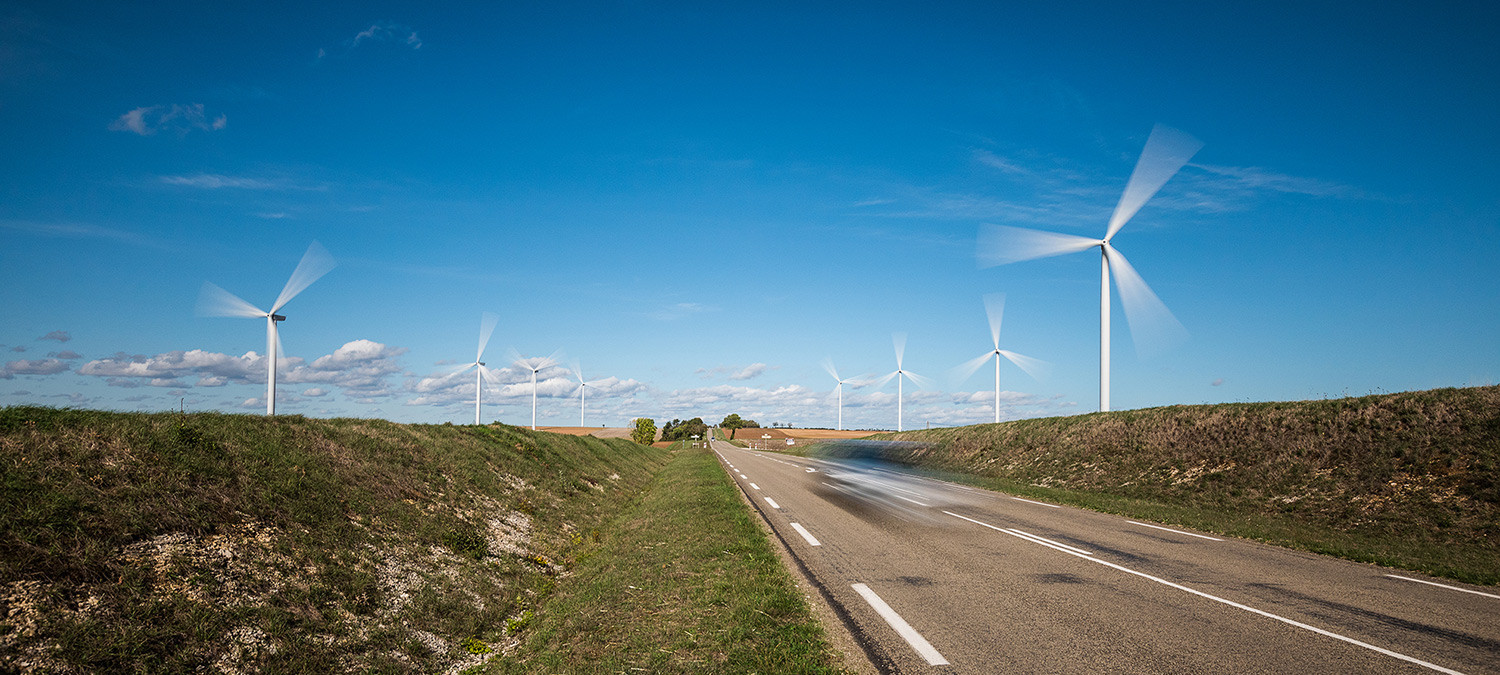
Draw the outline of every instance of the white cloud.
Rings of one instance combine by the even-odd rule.
[[[302,393],[303,396],[314,397],[321,397],[330,393],[329,390],[318,387],[315,387],[304,390]]]
[[[222,114],[210,120],[202,103],[183,105],[179,104],[147,106],[134,109],[123,114],[109,125],[109,130],[130,132],[143,136],[153,135],[160,131],[171,131],[183,135],[195,130],[211,131],[224,129],[227,125],[227,116]]]
[[[386,43],[416,50],[422,49],[423,42],[415,30],[400,23],[385,22],[372,24],[369,28],[359,32],[351,39],[345,40],[335,52],[327,48],[319,48],[316,59],[321,60],[333,55],[346,56],[363,44]]]
[[[730,381],[740,381],[749,380],[759,376],[770,370],[777,370],[780,366],[769,366],[764,363],[755,363],[744,367],[736,366],[719,366],[711,369],[699,368],[694,372],[704,379],[710,379],[719,375],[726,375]]]
[[[67,371],[71,367],[65,362],[55,358],[36,360],[20,360],[7,362],[2,370],[0,368],[0,379],[12,379],[14,375],[51,375]]]

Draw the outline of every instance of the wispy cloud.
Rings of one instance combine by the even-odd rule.
[[[42,223],[30,221],[18,221],[0,220],[0,228],[39,236],[75,239],[99,239],[159,248],[164,247],[161,243],[136,233],[89,224],[67,223]]]
[[[1247,191],[1264,191],[1332,198],[1353,199],[1370,198],[1367,193],[1357,188],[1325,180],[1287,175],[1258,167],[1234,167],[1193,163],[1188,166],[1222,178],[1222,187],[1241,189]]]
[[[64,343],[68,342],[72,339],[71,335],[66,331],[58,330],[54,330],[39,338],[38,341],[53,340]]]
[[[126,112],[109,125],[109,130],[129,132],[144,136],[150,136],[162,131],[171,131],[183,135],[195,130],[212,131],[223,130],[227,125],[227,116],[223,114],[210,118],[205,111],[204,105],[199,103],[185,105],[177,104],[140,107]]]
[[[171,175],[158,177],[159,182],[166,185],[212,190],[223,189],[233,189],[275,191],[327,191],[327,185],[305,185],[286,178],[269,178],[200,173],[191,175]]]
[[[317,55],[318,61],[333,56],[346,56],[362,45],[373,43],[386,43],[420,51],[424,43],[415,30],[403,24],[391,22],[384,22],[374,24],[334,48],[319,48]]]
[[[711,379],[717,376],[725,376],[732,381],[743,381],[753,379],[771,370],[777,370],[780,366],[769,366],[764,363],[754,363],[747,366],[720,366],[713,368],[699,368],[694,372],[704,379]]]
[[[717,311],[717,307],[691,302],[680,302],[654,311],[649,314],[651,318],[662,321],[670,321],[680,319],[692,315],[706,312]]]

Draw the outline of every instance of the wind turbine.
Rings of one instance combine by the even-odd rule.
[[[573,363],[573,370],[579,381],[580,401],[580,427],[586,426],[584,420],[584,411],[586,399],[586,388],[593,385],[603,380],[586,381],[583,376],[579,362],[575,360]]]
[[[484,351],[498,321],[498,316],[490,312],[482,312],[478,346],[475,362],[466,365],[458,372],[462,372],[472,368],[476,369],[475,425],[481,425],[481,398],[484,382],[487,380],[493,383],[497,378],[486,368],[486,364],[482,360]]]
[[[547,357],[522,357],[512,349],[513,363],[531,371],[532,397],[533,409],[531,429],[536,430],[537,390],[537,374],[540,370],[557,365],[557,353]]]
[[[841,378],[830,358],[826,358],[820,363],[823,367],[833,378],[836,382],[836,390],[838,397],[838,430],[843,430],[842,423],[842,386],[846,383],[857,383],[853,378]]]
[[[1138,352],[1146,342],[1164,345],[1185,339],[1186,331],[1118,250],[1111,245],[1111,240],[1136,213],[1202,146],[1201,142],[1184,132],[1158,124],[1154,127],[1110,220],[1104,238],[1098,240],[1080,236],[1003,226],[988,226],[979,233],[978,256],[981,266],[986,267],[1083,251],[1097,246],[1101,251],[1100,331],[1100,411],[1109,411],[1110,373],[1110,302],[1109,277],[1113,274]]]
[[[989,294],[984,297],[987,316],[990,324],[993,344],[993,350],[962,364],[954,370],[959,373],[958,380],[962,381],[972,375],[991,358],[995,358],[995,423],[1000,422],[1000,374],[1001,356],[1010,361],[1036,380],[1040,380],[1047,367],[1045,362],[999,348],[999,338],[1005,298],[1003,294]]]
[[[932,382],[929,378],[904,370],[902,365],[906,338],[906,333],[897,333],[893,335],[897,369],[876,380],[874,384],[878,389],[893,378],[897,378],[898,386],[898,432],[903,430],[902,416],[903,412],[903,379],[910,379],[921,387],[926,387]]]
[[[265,317],[267,324],[268,377],[266,403],[268,417],[275,414],[276,377],[280,346],[277,324],[287,318],[276,313],[293,298],[322,276],[331,270],[336,264],[323,246],[314,240],[309,247],[269,311],[263,311],[240,298],[209,282],[205,281],[201,288],[196,311],[201,316],[213,316],[255,318]]]

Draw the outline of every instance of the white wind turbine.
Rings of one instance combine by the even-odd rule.
[[[202,316],[213,316],[255,318],[265,318],[267,322],[268,379],[266,400],[267,406],[267,415],[275,415],[276,374],[280,348],[279,334],[276,324],[287,318],[276,313],[293,298],[322,276],[331,270],[336,264],[324,247],[314,240],[309,247],[269,311],[261,310],[242,299],[207,281],[202,285],[197,305],[197,313]]]
[[[897,368],[896,370],[881,377],[872,384],[878,389],[893,378],[897,378],[898,386],[898,432],[903,431],[903,379],[910,379],[915,383],[924,388],[932,384],[930,379],[903,369],[904,348],[907,337],[905,333],[895,333],[893,337]]]
[[[537,392],[537,373],[541,370],[557,365],[557,352],[550,356],[544,357],[522,357],[512,349],[513,363],[531,371],[532,397],[532,420],[531,429],[536,430]]]
[[[481,424],[481,397],[485,382],[496,383],[498,379],[486,366],[482,359],[483,353],[498,321],[498,316],[490,312],[482,312],[478,345],[475,362],[466,365],[458,372],[462,372],[472,368],[476,369],[475,426]]]
[[[842,421],[842,386],[846,383],[857,384],[857,381],[852,378],[841,378],[830,358],[825,358],[821,363],[822,367],[831,375],[836,382],[836,390],[838,398],[838,430],[843,430]]]
[[[1185,338],[1186,331],[1118,250],[1111,245],[1111,240],[1148,200],[1202,147],[1202,143],[1186,133],[1158,124],[1153,129],[1109,222],[1104,238],[1098,240],[1080,236],[1003,226],[988,226],[980,232],[978,255],[981,266],[986,267],[1083,251],[1095,247],[1101,248],[1100,337],[1100,411],[1109,411],[1110,373],[1110,304],[1109,277],[1113,273],[1138,352],[1142,351],[1143,342],[1164,346]]]
[[[586,427],[584,413],[586,401],[586,389],[604,380],[588,381],[584,379],[579,362],[575,360],[573,363],[573,370],[579,382],[580,400],[580,427]]]
[[[987,315],[990,325],[994,349],[955,368],[959,381],[965,380],[972,375],[991,358],[995,358],[995,423],[1000,422],[1000,373],[1001,357],[1012,362],[1033,378],[1039,380],[1043,378],[1047,367],[1045,362],[1010,351],[1001,349],[999,339],[1004,307],[1004,294],[989,294],[984,298]]]

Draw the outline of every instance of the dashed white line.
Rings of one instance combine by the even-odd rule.
[[[758,490],[762,489],[756,484],[757,483],[752,482],[751,481],[750,485],[753,489]]]
[[[854,583],[851,587],[863,597],[870,606],[930,665],[947,665],[950,663],[941,654],[882,599],[864,583]]]
[[[800,524],[795,522],[790,523],[791,527],[804,537],[811,546],[820,546],[821,544],[817,539]]]
[[[1054,508],[1061,508],[1060,506],[1016,497],[1011,497],[1011,499],[1028,503],[1038,505]]]
[[[1215,541],[1224,541],[1221,539],[1204,535],[1173,529],[1151,524],[1134,521],[1126,521],[1131,524],[1175,533]]]
[[[764,499],[772,508],[779,509],[781,508],[772,498],[768,497],[764,497]]]
[[[920,506],[927,507],[931,505],[922,502],[899,495],[891,495],[897,498],[907,501]]]
[[[1451,675],[1464,675],[1463,673],[1323,629],[1210,594],[1117,564],[1099,559],[1088,554],[1067,550],[1058,545],[1051,547],[1079,558],[1093,562],[1213,601],[1360,647],[1439,672]],[[944,513],[999,531],[1018,536],[1018,530],[1006,530],[944,510]]]
[[[1391,574],[1387,574],[1383,576],[1397,579],[1435,586],[1443,588],[1482,596],[1492,598],[1500,599],[1500,595],[1491,594],[1439,583]]]

